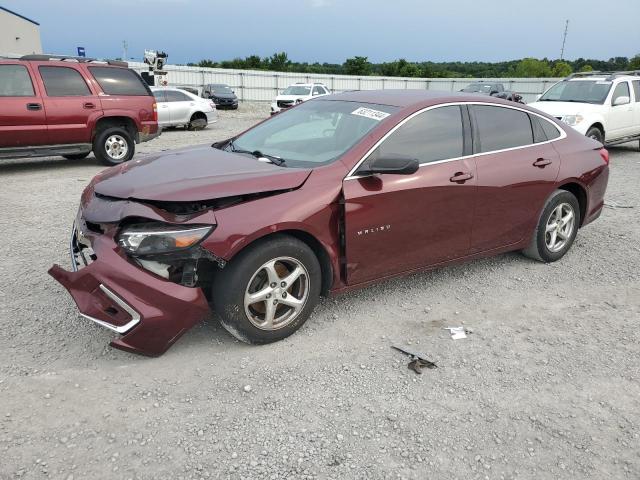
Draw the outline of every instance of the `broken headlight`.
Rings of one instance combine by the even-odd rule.
[[[159,222],[147,222],[149,223],[132,224],[123,228],[117,237],[118,243],[127,253],[135,256],[164,254],[188,249],[198,244],[213,230],[215,226],[191,225],[172,225]]]

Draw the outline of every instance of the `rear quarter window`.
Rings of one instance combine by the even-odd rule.
[[[548,140],[553,140],[560,137],[561,133],[557,127],[549,121],[538,117],[539,123],[540,123],[545,134]]]
[[[150,91],[140,76],[132,70],[126,68],[104,67],[92,66],[89,70],[100,86],[105,94],[111,95],[134,96],[145,96],[150,95]]]
[[[531,122],[526,112],[510,108],[497,106],[479,105],[474,105],[473,108],[477,126],[480,145],[479,152],[489,152],[533,144],[533,132]]]
[[[22,65],[0,65],[0,97],[23,97],[34,96],[34,91],[32,82],[28,71],[26,67]]]

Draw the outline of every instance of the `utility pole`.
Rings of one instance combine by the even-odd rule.
[[[565,47],[566,40],[568,32],[568,29],[569,21],[567,18],[564,32],[562,46],[561,51],[560,60],[563,60]]]
[[[128,44],[126,40],[123,40],[122,44],[123,48],[123,55],[122,59],[123,61],[127,61],[128,55]]]

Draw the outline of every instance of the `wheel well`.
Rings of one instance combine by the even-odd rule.
[[[198,118],[202,118],[206,119],[207,118],[205,114],[202,112],[198,111],[194,113],[193,113],[191,117],[191,120]]]
[[[261,237],[244,246],[241,251],[253,246],[258,242],[262,242],[276,235],[289,235],[301,241],[311,248],[320,263],[322,280],[321,281],[321,294],[326,297],[333,283],[333,270],[329,255],[326,250],[318,240],[312,235],[306,232],[299,230],[282,230]],[[236,252],[235,257],[241,252]]]
[[[603,140],[605,137],[605,131],[603,126],[600,122],[596,122],[587,129],[587,133],[591,128],[595,128],[594,127],[599,129],[603,136]]]
[[[586,215],[587,203],[587,195],[585,189],[577,183],[569,183],[559,187],[559,189],[567,191],[573,194],[577,199],[579,204],[580,210],[580,227],[583,223]]]
[[[97,134],[97,132],[107,128],[118,127],[123,127],[131,136],[134,141],[137,141],[137,128],[134,120],[128,117],[104,117],[99,119],[96,124],[92,140]]]

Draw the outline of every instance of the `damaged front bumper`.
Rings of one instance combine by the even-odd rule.
[[[111,342],[111,346],[134,353],[154,356],[161,355],[183,334],[206,316],[210,309],[201,288],[185,287],[147,272],[130,263],[119,250],[113,239],[107,235],[93,235],[90,240],[83,235],[87,227],[79,216],[74,225],[70,248],[73,271],[68,271],[55,264],[48,273],[68,290],[83,317],[122,335]]]

